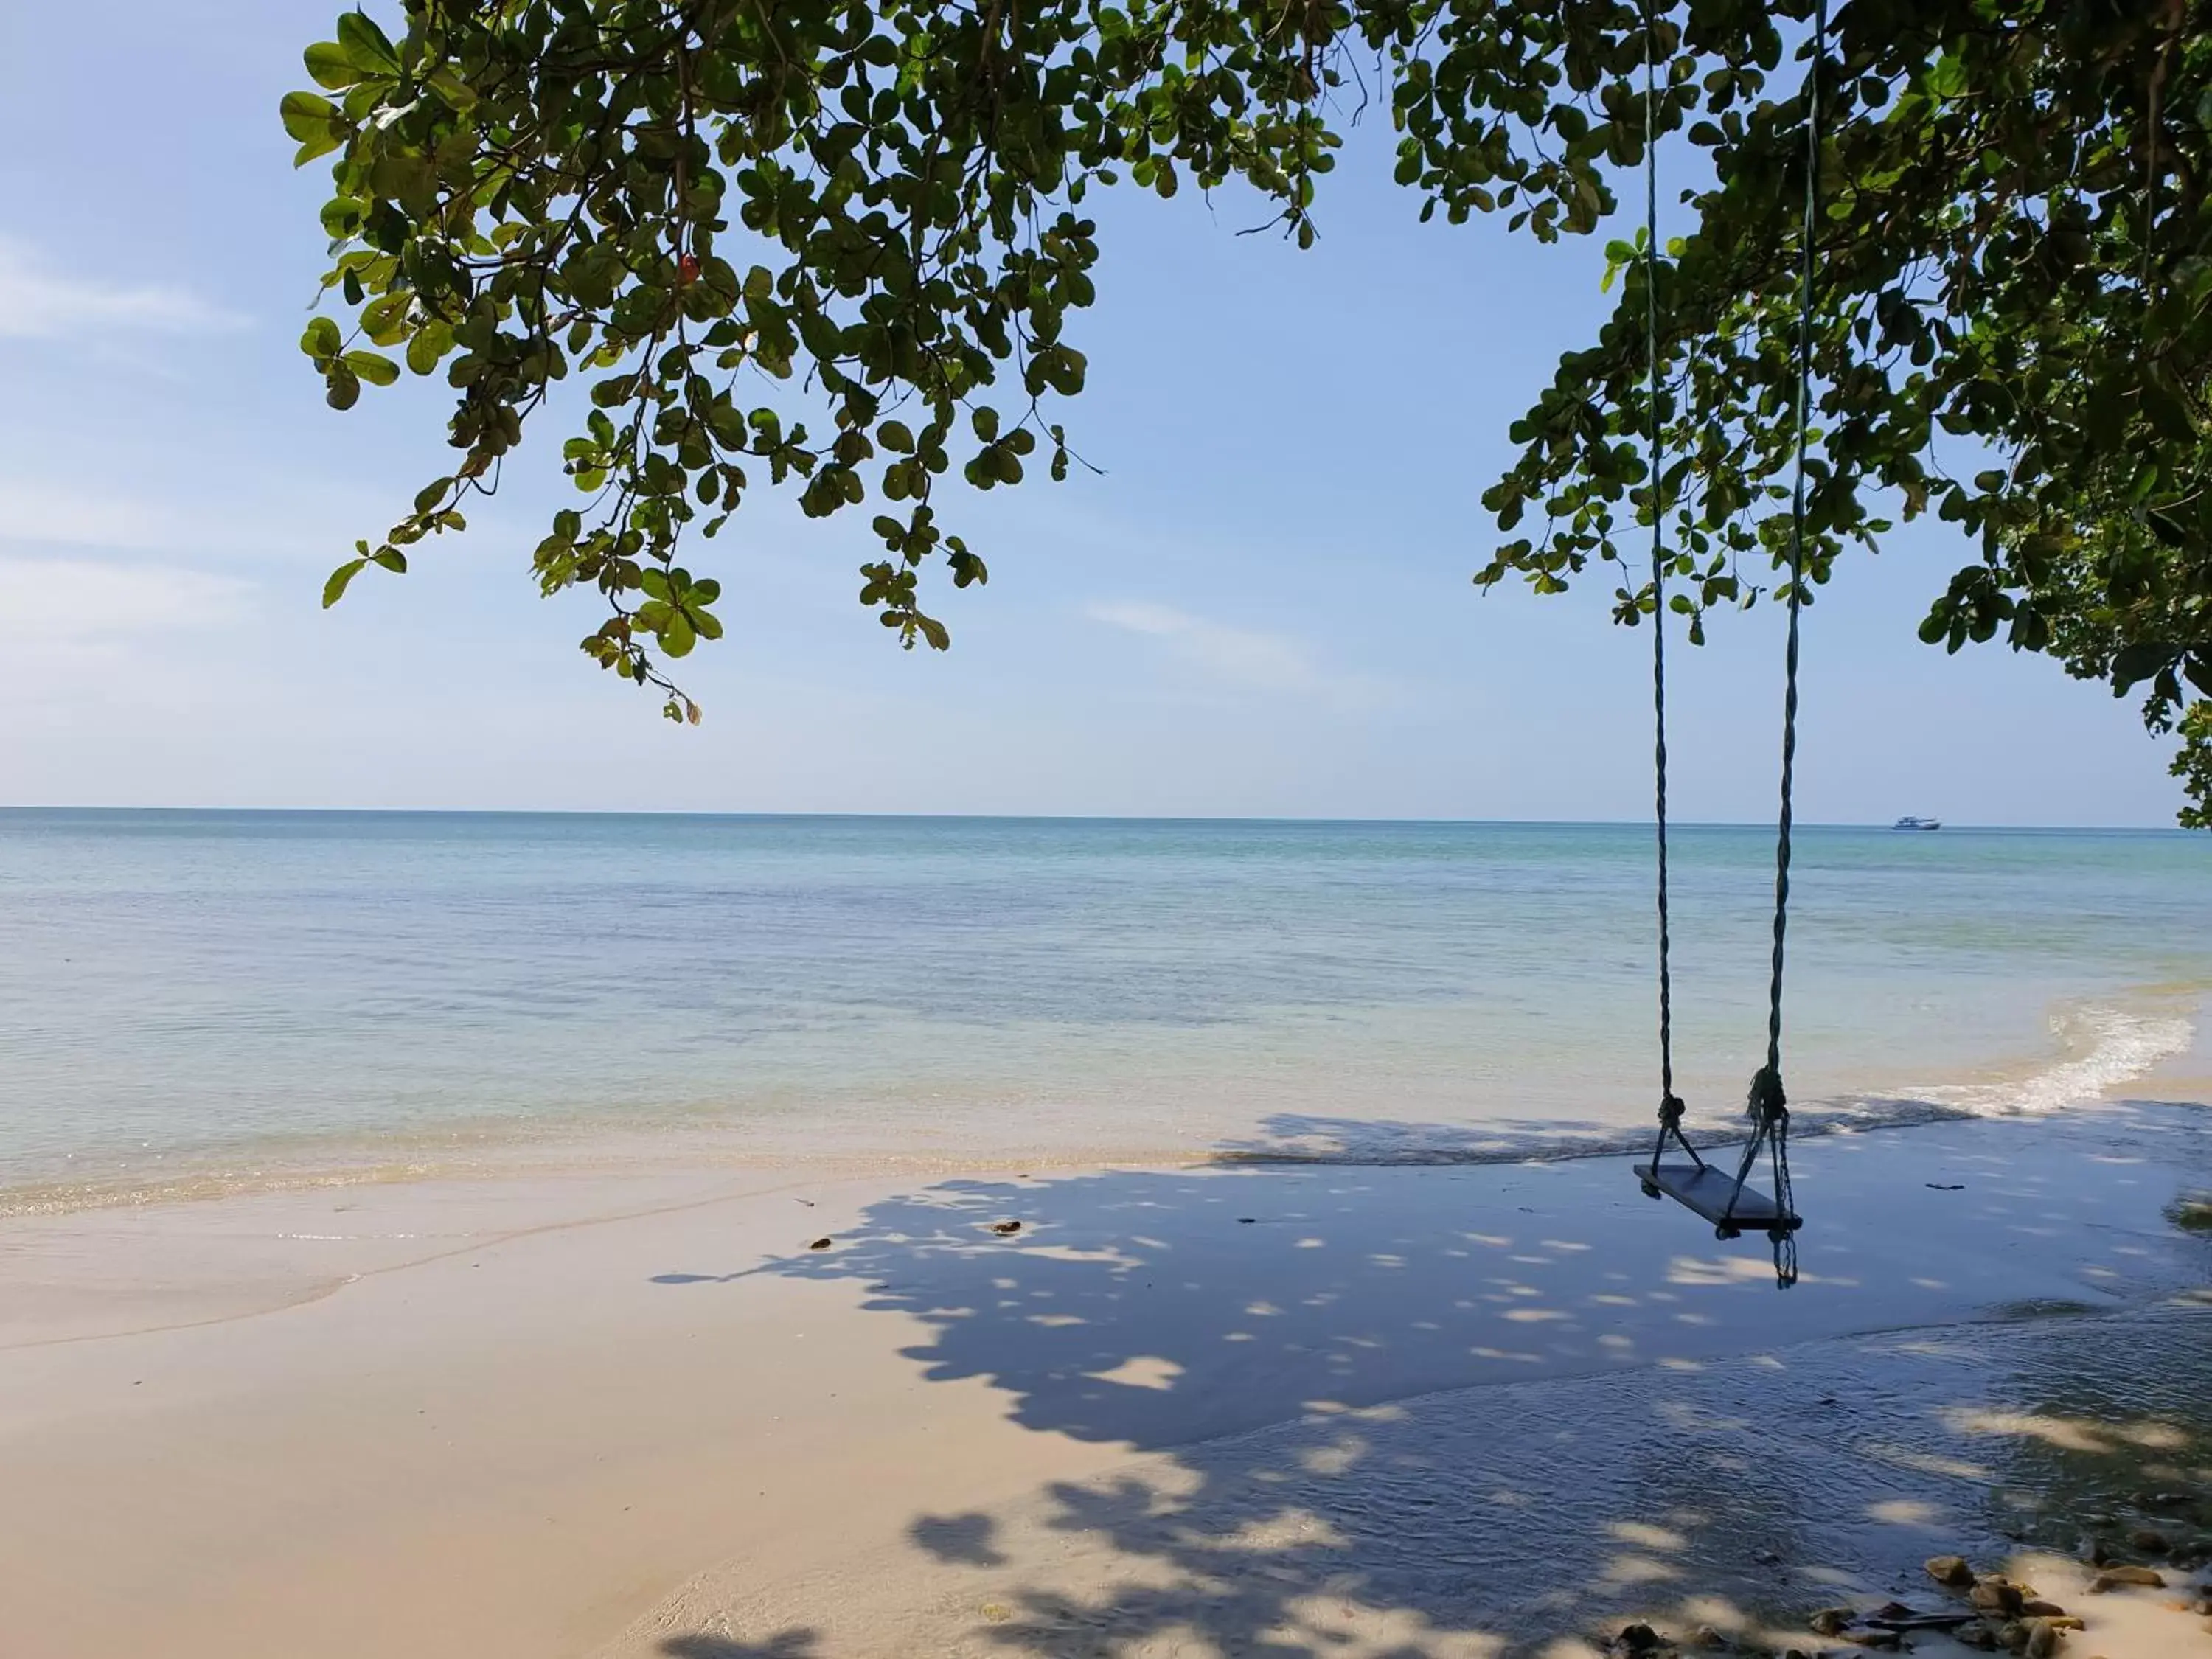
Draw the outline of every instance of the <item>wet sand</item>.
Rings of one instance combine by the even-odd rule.
[[[751,1659],[963,1654],[1504,1656],[1554,1654],[1632,1615],[1776,1636],[1816,1607],[1929,1590],[1921,1559],[2075,1550],[2095,1520],[2212,1536],[2212,1242],[2173,1224],[2176,1200],[2212,1186],[2212,1114],[2144,1105],[1806,1139],[1798,1148],[1804,1282],[1778,1293],[1760,1240],[1723,1245],[1690,1216],[1642,1198],[1622,1159],[1428,1167],[1233,1166],[941,1176],[649,1166],[277,1194],[0,1222],[0,1654],[57,1659],[96,1655]],[[2152,1590],[2077,1600],[2092,1626],[2067,1650],[2113,1659],[2212,1653],[2200,1620]],[[2051,1594],[2068,1570],[2048,1561],[2027,1570]]]

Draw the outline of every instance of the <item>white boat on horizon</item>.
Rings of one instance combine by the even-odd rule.
[[[1939,820],[1909,815],[1898,818],[1892,826],[1893,830],[1906,831],[1934,831],[1941,829],[1942,825]]]

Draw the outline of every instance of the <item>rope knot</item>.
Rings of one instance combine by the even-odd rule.
[[[1681,1099],[1669,1093],[1663,1096],[1659,1109],[1658,1115],[1662,1127],[1672,1129],[1678,1129],[1685,1116],[1686,1104]]]
[[[1749,1090],[1747,1110],[1749,1116],[1761,1123],[1786,1121],[1788,1115],[1786,1097],[1778,1070],[1771,1065],[1760,1068],[1753,1079]]]

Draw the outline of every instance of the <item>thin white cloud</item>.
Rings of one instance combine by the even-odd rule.
[[[175,546],[176,518],[126,497],[64,489],[32,479],[0,478],[0,540],[145,551]]]
[[[387,520],[392,500],[380,500],[372,492],[342,486],[310,495],[295,479],[254,480],[255,510],[241,514],[233,504],[188,493],[138,495],[20,474],[0,477],[0,544],[18,544],[38,548],[88,548],[123,553],[182,555],[195,562],[274,559],[327,568],[350,551],[354,538],[374,532]],[[441,551],[502,544],[497,536],[484,536],[486,514],[478,516],[476,538],[446,538]],[[162,481],[149,480],[157,492]]]
[[[1158,636],[1166,636],[1185,632],[1194,625],[1194,618],[1164,606],[1139,602],[1115,602],[1093,601],[1086,608],[1087,614],[1096,620],[1131,631]]]
[[[248,318],[211,303],[180,288],[161,283],[119,284],[84,271],[65,270],[39,258],[20,242],[0,238],[0,338],[76,339],[100,331],[119,330],[169,335],[227,332],[247,326]]]
[[[82,645],[111,643],[123,637],[220,627],[246,617],[253,585],[210,573],[159,564],[137,565],[82,559],[0,558],[0,613],[17,636]]]
[[[1101,623],[1163,641],[1177,657],[1222,681],[1261,690],[1300,690],[1317,689],[1324,681],[1299,643],[1284,636],[1217,624],[1166,606],[1142,602],[1093,602],[1086,606],[1086,614]]]

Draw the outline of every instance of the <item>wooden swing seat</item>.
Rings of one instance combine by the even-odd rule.
[[[1713,1164],[1670,1163],[1635,1165],[1635,1173],[1646,1188],[1674,1200],[1716,1226],[1756,1232],[1794,1232],[1802,1225],[1800,1216],[1779,1209],[1771,1196],[1747,1182],[1739,1188],[1735,1178]]]

